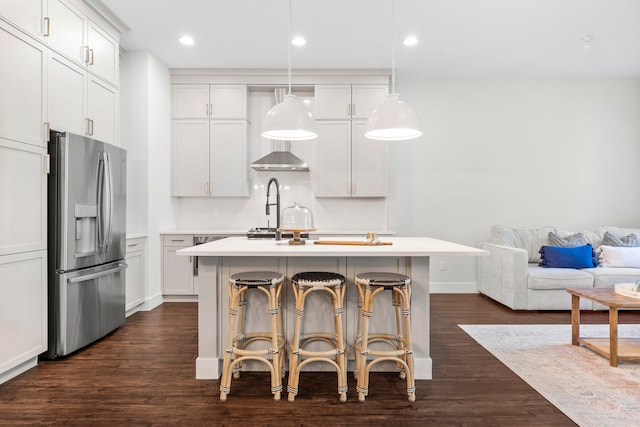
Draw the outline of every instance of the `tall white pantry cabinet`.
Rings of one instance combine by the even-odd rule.
[[[39,354],[47,350],[47,174],[49,166],[47,152],[48,130],[53,129],[85,135],[111,143],[118,144],[119,56],[119,31],[95,10],[80,0],[0,0],[0,149],[0,276],[0,384],[35,365]]]

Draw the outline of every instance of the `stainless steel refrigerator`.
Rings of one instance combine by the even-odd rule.
[[[126,176],[126,151],[118,147],[78,135],[51,131],[49,149],[51,169],[48,179],[48,292],[49,326],[48,357],[55,358],[66,355],[89,344],[114,330],[124,323],[125,312]]]

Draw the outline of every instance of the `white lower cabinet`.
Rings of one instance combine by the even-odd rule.
[[[47,250],[0,256],[0,324],[0,374],[0,383],[4,382],[37,364],[37,356],[47,349]]]
[[[163,295],[195,295],[193,276],[194,258],[192,257],[180,256],[176,254],[176,251],[184,248],[193,246],[193,235],[188,235],[163,235],[163,242],[162,284],[162,291]]]
[[[126,241],[126,261],[127,265],[126,276],[126,289],[125,294],[126,312],[128,316],[135,312],[137,307],[143,303],[145,299],[146,277],[145,273],[146,269],[146,238],[133,238]]]

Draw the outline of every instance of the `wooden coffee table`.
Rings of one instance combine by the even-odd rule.
[[[566,289],[572,296],[571,320],[572,324],[572,345],[582,345],[609,359],[611,367],[618,367],[618,361],[640,361],[640,339],[618,339],[618,309],[640,309],[640,299],[624,296],[615,292],[614,288],[582,288],[578,289]],[[580,297],[605,305],[609,308],[609,338],[600,338],[580,337]]]

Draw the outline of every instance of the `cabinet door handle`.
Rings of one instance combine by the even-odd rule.
[[[355,116],[356,112],[354,111],[356,111],[355,108],[355,104],[351,104],[352,108],[351,106],[351,115],[354,116]]]
[[[351,116],[351,104],[347,104],[347,115],[350,116]]]
[[[86,118],[86,134],[91,136],[92,134],[93,136],[94,128],[94,124],[92,119],[88,118]]]
[[[50,18],[48,17],[44,17],[44,25],[43,36],[49,36],[50,34]]]
[[[45,154],[44,157],[44,173],[48,175],[49,173],[50,175],[50,156],[49,154]]]
[[[208,180],[205,184],[205,194],[208,195],[209,193],[209,184]]]
[[[45,142],[49,142],[50,140],[50,126],[49,122],[44,122],[44,140]]]
[[[183,243],[184,241],[184,239],[173,239],[170,241],[175,242],[179,242]]]
[[[128,247],[132,248],[138,246],[138,244],[136,243],[132,243],[134,244],[129,244]]]
[[[83,46],[83,62],[85,62],[85,64],[88,64],[89,60],[89,47],[87,46]]]
[[[206,104],[206,115],[208,118],[209,114],[209,108],[210,104]]]
[[[94,65],[94,49],[89,49],[89,65]]]

